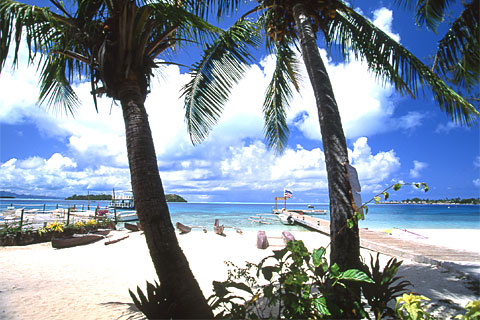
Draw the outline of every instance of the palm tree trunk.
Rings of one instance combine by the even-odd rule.
[[[327,170],[330,204],[330,232],[331,242],[330,265],[336,264],[343,270],[360,267],[360,253],[358,225],[351,229],[346,227],[347,219],[352,218],[354,211],[350,200],[351,188],[346,172],[345,164],[349,162],[345,138],[338,109],[331,84],[324,64],[320,55],[312,27],[307,17],[304,5],[300,3],[292,7],[299,35],[303,59],[315,94]]]
[[[145,236],[152,260],[161,284],[173,302],[176,311],[175,316],[179,318],[213,318],[213,315],[191,271],[187,260],[178,243],[171,220],[158,168],[152,137],[144,104],[145,98],[139,84],[135,82],[125,83],[119,88],[119,95],[122,106],[126,131],[127,147],[133,193],[138,217],[144,228]]]
[[[359,267],[359,242],[358,225],[351,229],[345,227],[348,218],[352,218],[354,211],[350,200],[351,188],[346,172],[345,164],[348,163],[348,153],[340,116],[329,77],[319,52],[311,25],[306,18],[305,9],[302,4],[296,4],[294,8],[294,13],[298,27],[303,57],[315,95],[317,106],[325,157],[329,188],[330,206],[331,255],[331,263],[337,263],[341,269],[354,268]]]

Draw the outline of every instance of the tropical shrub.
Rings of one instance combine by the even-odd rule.
[[[334,286],[340,286],[348,289],[352,282],[373,282],[362,270],[351,269],[341,272],[336,264],[329,267],[325,255],[326,249],[322,248],[309,252],[302,241],[290,241],[284,249],[276,251],[270,256],[264,259],[257,265],[249,263],[245,268],[236,268],[235,272],[230,272],[227,280],[223,282],[214,282],[214,294],[208,299],[212,310],[219,312],[218,316],[222,318],[263,318],[280,317],[290,319],[318,319],[328,316],[338,317],[343,312],[338,306],[331,303],[331,298]],[[360,315],[362,310],[358,309]]]
[[[456,319],[463,320],[473,320],[480,319],[480,299],[474,301],[470,301],[466,306],[465,308],[467,312],[463,315],[458,315],[454,318]]]
[[[436,319],[432,316],[424,309],[423,301],[429,301],[430,299],[422,295],[418,295],[411,293],[407,294],[405,293],[401,297],[397,297],[397,302],[395,307],[395,311],[398,317],[403,320],[423,320]]]
[[[402,277],[396,275],[402,263],[395,258],[390,258],[382,272],[380,269],[380,255],[378,252],[375,259],[371,254],[370,259],[370,269],[366,265],[364,270],[367,275],[374,281],[372,282],[362,284],[362,292],[372,312],[377,320],[395,316],[395,311],[387,305],[392,301],[406,291],[406,288],[412,284],[409,281],[405,280],[398,282]]]

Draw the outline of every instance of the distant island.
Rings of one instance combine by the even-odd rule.
[[[473,198],[461,199],[460,197],[454,198],[448,199],[450,198],[434,200],[428,199],[421,199],[416,197],[412,199],[407,199],[399,201],[392,200],[388,201],[380,202],[383,204],[476,204],[476,205],[480,204],[480,198]]]
[[[62,199],[58,197],[48,196],[33,195],[27,194],[17,194],[12,192],[1,190],[0,191],[0,198],[5,199],[16,199],[14,198],[23,199]]]
[[[64,199],[67,200],[84,200],[99,201],[103,200],[110,201],[112,200],[112,195],[105,194],[91,195],[77,195],[75,194],[71,196]]]
[[[111,201],[112,199],[112,195],[105,194],[91,195],[77,195],[75,194],[67,198],[64,199],[67,200],[82,200],[101,201]],[[188,202],[184,198],[179,195],[175,194],[167,194],[166,197],[166,201],[169,202]]]
[[[188,202],[184,198],[179,195],[173,194],[167,194],[166,197],[166,201],[169,202]]]

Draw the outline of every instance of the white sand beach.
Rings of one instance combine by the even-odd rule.
[[[64,249],[53,249],[50,243],[37,244],[21,247],[0,247],[0,319],[142,319],[144,315],[136,311],[127,289],[135,290],[137,285],[144,289],[146,280],[151,282],[156,279],[144,237],[140,232],[113,231],[115,237],[128,234],[129,238],[108,246],[102,241],[88,245]],[[231,261],[240,266],[244,261],[256,262],[280,247],[272,246],[282,244],[282,239],[271,239],[269,249],[261,250],[256,248],[256,232],[245,232],[239,235],[233,230],[227,230],[226,237],[217,236],[211,231],[205,234],[199,230],[183,235],[178,235],[179,241],[189,261],[190,266],[207,298],[212,292],[212,280],[223,281],[227,276],[227,268],[223,261]],[[468,301],[480,298],[471,289],[472,283],[457,273],[440,267],[404,260],[400,274],[413,283],[411,290],[431,298],[437,312],[443,315],[458,314],[458,308],[463,307]],[[414,230],[420,234],[425,235],[429,239],[417,240],[480,253],[479,241],[480,234],[477,230]],[[317,233],[305,231],[306,232],[292,232],[296,239],[303,240],[310,250],[328,244],[329,237]],[[370,252],[362,249],[362,254],[366,261],[370,261]],[[269,237],[280,237],[281,232],[266,232]],[[480,261],[472,261],[469,263],[479,269]],[[387,261],[389,257],[383,255],[382,260]]]

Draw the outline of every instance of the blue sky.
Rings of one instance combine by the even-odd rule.
[[[183,116],[183,103],[179,96],[179,89],[189,80],[189,76],[175,65],[162,70],[163,74],[154,78],[151,92],[146,102],[161,175],[166,192],[180,194],[190,201],[235,201],[272,202],[274,196],[281,196],[285,187],[293,191],[292,202],[328,202],[328,191],[321,139],[313,93],[307,80],[303,82],[301,95],[295,95],[287,114],[291,134],[288,148],[283,155],[277,156],[267,148],[263,136],[262,102],[266,86],[270,80],[274,59],[263,52],[257,52],[258,62],[252,65],[241,82],[232,91],[231,99],[225,107],[222,119],[204,143],[194,147],[189,141]],[[447,197],[478,197],[480,188],[480,136],[478,128],[466,128],[455,125],[435,104],[430,94],[416,100],[396,94],[391,87],[378,82],[360,61],[345,63],[335,58],[319,43],[339,106],[352,164],[357,169],[363,190],[362,195],[364,201],[394,182],[426,182],[431,188],[426,194],[408,186],[391,194],[392,200],[416,197],[435,199]],[[18,193],[57,196],[92,193],[110,193],[112,189],[128,191],[130,182],[125,143],[124,127],[120,106],[107,99],[100,99],[98,114],[94,108],[88,83],[78,83],[74,88],[82,101],[82,107],[73,119],[60,111],[37,105],[38,81],[35,68],[22,60],[15,72],[11,71],[9,62],[0,76],[0,189]],[[433,54],[438,38],[431,32],[415,27],[411,14],[393,7],[390,2],[354,1],[357,9],[425,62]],[[192,50],[177,57],[181,63],[188,64],[199,58],[199,50]],[[25,58],[26,52],[24,48],[19,54]]]

